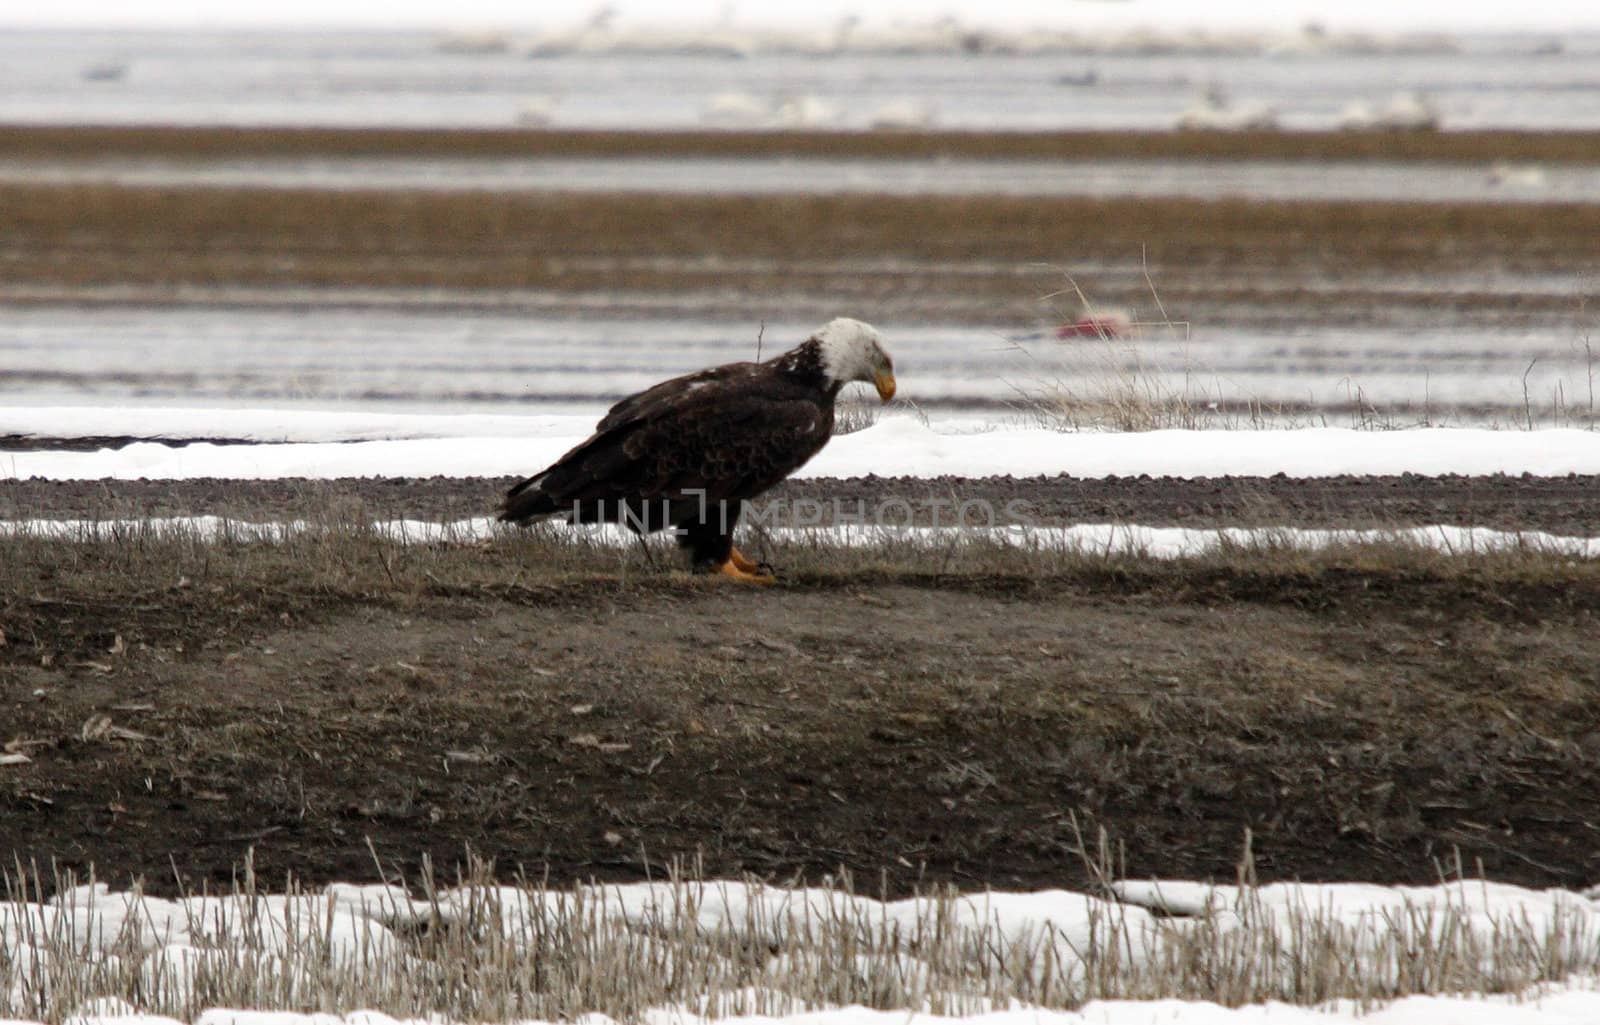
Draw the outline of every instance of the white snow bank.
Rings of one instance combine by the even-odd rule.
[[[0,1009],[26,1006],[39,966],[70,956],[102,970],[92,978],[161,977],[162,985],[145,990],[185,1000],[196,978],[302,960],[330,961],[346,973],[403,970],[414,963],[395,930],[430,920],[491,925],[517,950],[538,950],[538,935],[563,921],[610,922],[648,943],[683,938],[700,950],[767,951],[774,962],[811,956],[850,935],[865,957],[883,957],[889,936],[905,941],[890,953],[907,972],[930,971],[920,954],[962,960],[957,979],[1003,961],[1058,973],[1063,985],[1082,978],[1083,957],[1111,943],[1124,973],[1159,966],[1199,938],[1212,943],[1262,946],[1287,959],[1277,971],[1294,973],[1298,945],[1317,935],[1355,936],[1379,979],[1392,976],[1400,959],[1459,949],[1469,957],[1561,950],[1578,962],[1600,950],[1600,905],[1581,893],[1484,883],[1455,883],[1429,887],[1293,884],[1248,891],[1179,881],[1124,882],[1114,887],[1122,902],[1062,890],[881,901],[824,888],[787,889],[739,882],[650,883],[545,891],[516,887],[470,886],[440,891],[434,901],[418,901],[397,886],[332,885],[322,893],[161,899],[112,892],[103,884],[73,889],[46,903],[0,902]],[[1229,1009],[1201,1001],[1096,1001],[1073,1013],[1018,1006],[955,1019],[917,1012],[918,1021],[1029,1025],[1127,1025],[1149,1023],[1293,1025],[1338,1021],[1415,1025],[1475,1023],[1543,1025],[1600,1021],[1600,994],[1591,978],[1576,977],[1509,996],[1409,997],[1368,1013],[1346,1001],[1306,1008],[1273,1003]],[[395,1018],[373,1011],[318,1015],[217,1007],[195,1016],[196,1025],[395,1025]],[[164,1025],[170,1021],[92,986],[78,994],[69,1021]],[[908,1012],[842,1007],[776,1017],[726,1017],[721,1022],[783,1022],[792,1025],[904,1025]],[[651,1025],[702,1025],[707,1019],[685,1007],[646,1012]],[[589,1015],[589,1025],[612,1025],[605,1016]],[[1158,918],[1148,908],[1179,915]]]
[[[410,0],[378,5],[337,0],[237,4],[222,11],[187,0],[152,0],[134,5],[108,0],[70,0],[8,10],[8,25],[164,29],[197,25],[278,30],[375,28],[387,31],[440,30],[439,47],[461,54],[493,54],[524,41],[527,32],[548,49],[565,40],[570,49],[602,53],[639,34],[658,43],[701,40],[694,52],[744,52],[733,45],[749,36],[801,40],[804,54],[858,50],[879,39],[888,52],[906,53],[908,43],[949,37],[949,52],[961,53],[963,32],[998,38],[1025,52],[1038,45],[1033,37],[1055,31],[1095,36],[1110,32],[1200,34],[1195,47],[1219,33],[1303,33],[1358,32],[1368,51],[1385,43],[1384,32],[1492,32],[1595,31],[1597,14],[1585,0],[1543,0],[1522,10],[1510,5],[1464,5],[1437,0],[1410,0],[1402,4],[1355,0],[1335,5],[1323,0],[1285,0],[1269,5],[1231,0],[1216,0],[1201,7],[1181,0],[1142,0],[1136,3],[1058,5],[1031,0],[953,0],[935,5],[904,0],[831,0],[803,5],[729,4],[723,0],[621,0],[606,6],[604,19],[586,5],[554,5],[534,11],[512,0],[465,0],[447,5]],[[847,15],[848,34],[838,27]]]
[[[256,408],[235,409],[50,406],[0,408],[0,436],[47,438],[87,437],[168,439],[211,438],[270,443],[342,442],[412,438],[479,437],[583,436],[595,425],[596,415],[400,414]]]
[[[1395,475],[1600,474],[1600,433],[1562,428],[1527,432],[1440,428],[1380,432],[1327,428],[1274,431],[1161,431],[1138,433],[1067,432],[1039,429],[1004,429],[973,433],[967,424],[945,431],[908,416],[889,416],[868,429],[835,438],[798,476],[1024,476],[1066,474],[1077,477],[1140,476],[1207,477],[1280,474],[1304,478],[1354,474]],[[0,433],[58,437],[131,436],[198,436],[290,441],[268,445],[193,444],[179,447],[147,442],[89,452],[40,450],[0,451],[0,478],[101,479],[416,477],[514,476],[534,474],[588,436],[594,422],[583,416],[443,417],[195,411],[152,418],[142,430],[121,411],[100,421],[79,409],[69,430],[56,412],[34,419],[34,410],[15,410]]]
[[[1569,429],[1528,432],[1432,428],[1388,432],[1327,428],[1276,431],[1210,431],[1176,430],[1124,433],[1007,430],[981,434],[946,435],[911,418],[891,418],[865,431],[837,438],[805,469],[815,476],[897,475],[940,476],[1067,474],[1080,477],[1139,476],[1212,477],[1236,475],[1320,477],[1348,474],[1529,474],[1544,476],[1600,472],[1600,433]]]
[[[895,542],[944,550],[953,542],[995,543],[1036,551],[1171,558],[1197,557],[1226,547],[1270,547],[1314,552],[1336,546],[1391,543],[1456,555],[1527,551],[1587,559],[1600,557],[1600,538],[1569,537],[1534,531],[1514,532],[1489,528],[1442,525],[1382,530],[1336,530],[1282,527],[1205,529],[1114,524],[1075,524],[1063,526],[899,527],[887,523],[881,526],[768,527],[763,535],[778,543],[864,546]],[[88,541],[149,534],[211,540],[279,542],[318,528],[304,522],[248,522],[212,516],[128,520],[48,520],[0,521],[0,536],[29,535],[63,541]],[[470,543],[515,530],[488,517],[440,523],[412,519],[372,523],[374,532],[400,542],[415,544]],[[632,547],[636,536],[616,525],[560,527],[558,536],[609,547]]]
[[[1358,1021],[1368,1025],[1591,1025],[1600,1020],[1600,994],[1582,989],[1556,989],[1521,1004],[1518,997],[1409,997],[1367,1014],[1342,1006],[1306,1008],[1277,1003],[1230,1008],[1207,1002],[1170,1000],[1150,1001],[1093,1001],[1076,1012],[1026,1008],[960,1017],[920,1014],[911,1019],[919,1025],[1212,1025],[1329,1025]],[[853,1005],[845,1008],[781,1016],[733,1016],[710,1018],[677,1010],[647,1010],[642,1019],[648,1025],[908,1025],[905,1011],[880,1011]],[[214,1009],[197,1016],[195,1025],[441,1025],[437,1019],[399,1019],[368,1009],[342,1015]],[[71,1025],[182,1025],[177,1019],[150,1014],[116,1013],[119,1008],[107,1008],[114,1013],[73,1017]],[[580,1025],[618,1025],[612,1018],[592,1013],[578,1019]],[[0,1019],[0,1025],[35,1025],[39,1023]],[[520,1021],[516,1025],[546,1025],[535,1021]]]
[[[1370,963],[1394,957],[1394,939],[1398,934],[1419,948],[1436,949],[1451,942],[1449,933],[1460,928],[1487,941],[1465,957],[1487,974],[1506,947],[1539,948],[1543,937],[1562,935],[1570,924],[1585,922],[1596,908],[1587,897],[1575,902],[1573,892],[1558,889],[1536,890],[1484,881],[1418,887],[1353,884],[1329,885],[1283,883],[1247,888],[1187,882],[1123,881],[1112,884],[1113,892],[1126,903],[1183,916],[1207,914],[1217,933],[1224,935],[1254,930],[1294,935],[1296,922],[1316,921],[1319,929],[1335,930]]]

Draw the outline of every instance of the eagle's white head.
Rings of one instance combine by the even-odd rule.
[[[830,321],[815,333],[811,340],[816,343],[824,377],[830,385],[857,382],[872,383],[885,403],[894,397],[896,386],[892,360],[882,346],[880,333],[870,325],[855,319],[842,317]]]

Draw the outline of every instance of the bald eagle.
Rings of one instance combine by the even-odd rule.
[[[836,396],[847,382],[871,382],[885,403],[895,395],[893,364],[874,328],[857,320],[837,317],[798,346],[768,361],[726,364],[669,380],[617,402],[600,422],[594,434],[544,470],[509,489],[499,519],[521,523],[562,516],[569,523],[618,522],[641,534],[672,527],[696,567],[746,582],[769,583],[775,578],[733,547],[732,536],[744,502],[763,493],[802,466],[826,444],[833,430]]]

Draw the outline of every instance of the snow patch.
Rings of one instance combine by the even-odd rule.
[[[841,927],[865,935],[920,935],[934,916],[962,942],[968,960],[1043,952],[1070,977],[1081,970],[1083,955],[1107,937],[1108,922],[1120,929],[1117,949],[1130,971],[1176,953],[1188,930],[1205,927],[1222,936],[1293,928],[1307,917],[1358,937],[1370,935],[1371,956],[1383,966],[1384,938],[1410,922],[1421,944],[1462,943],[1488,952],[1511,937],[1561,937],[1572,944],[1600,944],[1600,906],[1583,894],[1475,881],[1407,888],[1356,884],[1281,884],[1247,890],[1189,882],[1125,880],[1113,886],[1113,900],[1065,890],[963,895],[937,906],[931,897],[885,902],[825,888],[787,889],[740,882],[646,883],[546,892],[513,887],[470,886],[440,891],[432,901],[416,901],[398,887],[334,884],[321,893],[155,899],[96,886],[72,889],[49,903],[0,902],[0,924],[23,924],[32,943],[12,931],[0,935],[0,983],[11,982],[11,1006],[19,1006],[45,945],[112,972],[118,958],[137,958],[144,973],[163,972],[164,992],[186,994],[195,974],[228,969],[214,959],[224,949],[260,965],[291,956],[331,957],[356,969],[408,957],[390,928],[421,924],[436,914],[446,922],[494,921],[510,940],[526,939],[580,901],[592,913],[647,938],[688,930],[731,949],[771,949],[775,958],[804,956],[805,942]],[[1028,1007],[997,1008],[964,1017],[917,1014],[918,1021],[1027,1025],[1129,1025],[1140,1023],[1295,1025],[1339,1021],[1416,1025],[1475,1023],[1542,1025],[1600,1021],[1600,995],[1593,979],[1579,978],[1505,996],[1413,996],[1370,1010],[1343,1000],[1310,1008],[1271,1003],[1229,1009],[1199,1000],[1096,1000],[1075,1013]],[[214,1007],[197,1014],[194,1025],[399,1025],[402,1020],[374,1010],[316,1014]],[[904,1025],[907,1012],[838,1006],[778,1017],[736,1016],[719,1021],[805,1025]],[[68,1022],[171,1025],[175,1019],[146,1011],[117,996],[85,993]],[[646,1011],[650,1025],[705,1025],[707,1017],[683,1007]],[[588,1025],[610,1025],[612,1019],[588,1014]],[[910,955],[904,971],[923,970]]]
[[[768,527],[763,535],[778,543],[866,546],[895,543],[942,549],[953,543],[983,543],[1012,546],[1032,551],[1172,559],[1199,557],[1228,548],[1276,548],[1310,552],[1346,545],[1390,544],[1422,548],[1452,555],[1529,552],[1580,559],[1600,558],[1600,538],[1569,537],[1534,531],[1511,532],[1488,528],[1441,525],[1383,530],[1335,530],[1281,527],[1205,529],[1114,524],[1075,524],[1061,527],[1019,525],[988,527],[906,527],[890,526]],[[322,528],[305,522],[250,522],[212,516],[124,520],[46,520],[0,521],[0,536],[25,535],[74,542],[148,536],[255,542],[281,542]],[[404,544],[465,544],[517,530],[487,516],[444,523],[415,520],[392,520],[370,524],[375,533]],[[634,535],[619,525],[560,526],[560,536],[595,545],[627,548],[637,543]]]
[[[1063,475],[1086,478],[1151,475],[1184,478],[1283,474],[1298,478],[1358,475],[1600,474],[1600,433],[1575,429],[1504,431],[1470,428],[1429,428],[1389,431],[1324,428],[1275,431],[1171,430],[1131,433],[1009,428],[975,432],[967,421],[936,427],[911,416],[888,415],[869,428],[835,438],[797,477]],[[527,476],[544,468],[591,434],[594,420],[576,415],[443,417],[226,410],[96,411],[57,407],[0,413],[0,433],[39,438],[112,437],[221,438],[282,443],[174,445],[145,441],[90,452],[34,448],[0,452],[0,478],[93,479],[240,479],[450,476]]]

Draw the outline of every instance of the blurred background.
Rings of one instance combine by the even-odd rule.
[[[510,4],[69,2],[0,17],[0,403],[586,413],[668,374],[788,347],[831,316],[854,315],[883,327],[902,366],[902,395],[925,415],[979,423],[1042,416],[1076,427],[1488,424],[1593,426],[1600,225],[1600,10],[1585,2],[1508,5],[1163,2],[731,3]]]

